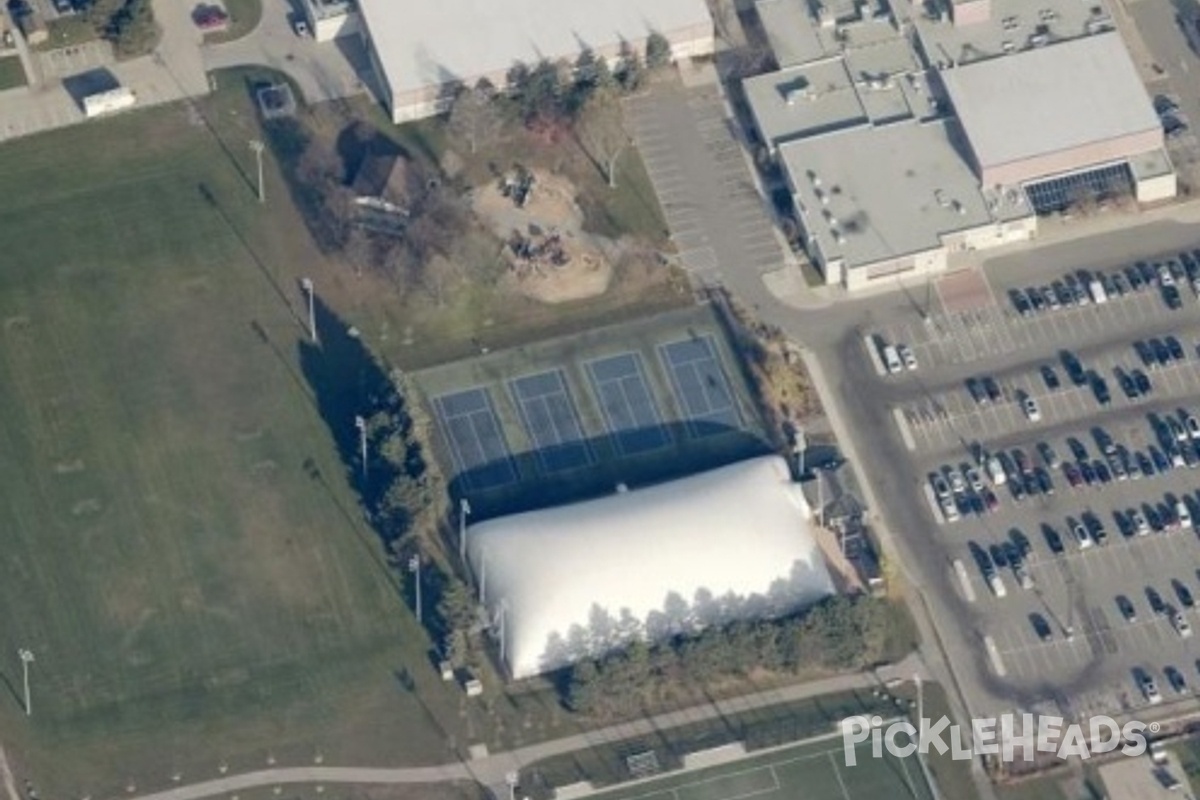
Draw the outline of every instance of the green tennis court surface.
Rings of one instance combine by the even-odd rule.
[[[603,800],[783,800],[934,800],[916,755],[903,759],[884,753],[882,758],[873,758],[869,742],[857,747],[856,766],[846,767],[841,737],[791,747],[696,771],[674,774],[597,794]]]

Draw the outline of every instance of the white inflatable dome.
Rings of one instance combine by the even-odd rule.
[[[621,646],[634,637],[656,639],[716,623],[778,615],[809,605],[834,591],[828,570],[811,534],[809,507],[781,457],[771,456],[742,462],[679,480],[570,505],[497,518],[467,528],[468,560],[484,588],[484,602],[500,633],[505,660],[514,679],[535,675]]]

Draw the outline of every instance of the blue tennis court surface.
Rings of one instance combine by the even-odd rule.
[[[514,379],[510,383],[522,422],[537,452],[539,461],[547,472],[556,472],[587,466],[592,460],[575,408],[561,370],[552,370]]]
[[[675,391],[682,405],[689,429],[695,437],[705,436],[740,427],[742,422],[733,399],[732,389],[720,365],[712,336],[703,336],[665,344],[660,348],[667,365]]]
[[[457,471],[473,488],[486,489],[514,483],[517,477],[508,446],[504,439],[498,419],[488,392],[480,387],[435,397],[432,402],[442,434],[447,441]]]
[[[629,455],[654,450],[667,444],[670,438],[661,423],[661,415],[648,387],[640,358],[635,352],[588,361],[587,368],[594,393],[599,401],[608,430],[622,454]]]

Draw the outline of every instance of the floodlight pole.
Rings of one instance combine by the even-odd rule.
[[[409,561],[409,571],[414,575],[415,587],[415,605],[416,617],[419,624],[422,624],[422,602],[421,585],[420,558],[419,554],[412,556]]]
[[[471,513],[471,508],[469,502],[465,497],[460,500],[459,515],[459,539],[460,561],[466,563],[466,519]]]
[[[920,731],[921,722],[924,718],[923,711],[923,683],[920,673],[914,673],[914,680],[917,692],[917,726]]]
[[[509,800],[515,800],[516,794],[515,796],[516,788],[519,783],[519,772],[513,771],[506,774],[506,782],[510,791]]]
[[[257,186],[258,198],[260,203],[265,203],[265,192],[263,168],[263,153],[266,145],[260,140],[254,139],[249,141],[249,146],[256,156],[257,168]]]
[[[308,324],[311,341],[315,344],[318,340],[315,319],[315,286],[312,278],[306,278],[301,279],[301,285],[307,296],[308,308]]]
[[[23,669],[24,702],[26,715],[31,716],[32,711],[29,672],[29,665],[36,660],[33,653],[30,649],[20,648],[18,653],[22,663]]]
[[[367,475],[367,435],[365,418],[358,414],[355,418],[355,426],[359,433],[360,447],[360,457],[364,481]]]
[[[798,469],[798,478],[802,479],[805,473],[805,453],[807,446],[806,435],[802,427],[797,426],[795,434],[795,442],[793,446],[793,452],[797,455]]]

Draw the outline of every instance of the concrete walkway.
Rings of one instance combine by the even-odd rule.
[[[129,798],[128,800],[195,800],[259,787],[295,784],[418,784],[470,780],[489,787],[504,787],[507,774],[544,759],[703,721],[738,715],[753,710],[844,691],[872,688],[894,677],[909,677],[925,670],[918,659],[903,662],[880,674],[868,672],[850,674],[769,690],[726,700],[721,700],[540,743],[470,761],[423,767],[384,768],[316,766],[274,768],[229,776]]]

